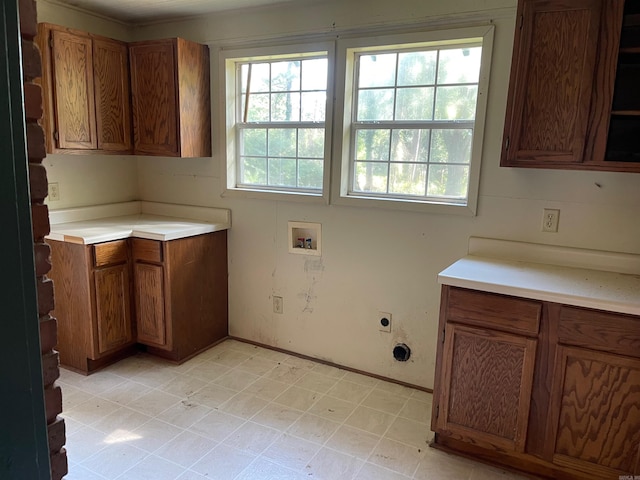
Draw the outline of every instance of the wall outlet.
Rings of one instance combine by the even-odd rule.
[[[47,197],[49,201],[59,201],[60,199],[59,184],[56,182],[52,183],[49,183],[48,186],[48,197]]]
[[[283,297],[279,296],[273,296],[273,312],[277,314],[283,314]]]
[[[379,312],[378,316],[379,322],[378,320],[379,331],[390,333],[391,331],[391,326],[392,314],[387,312]]]
[[[557,232],[558,230],[560,209],[544,209],[543,214],[542,232]]]

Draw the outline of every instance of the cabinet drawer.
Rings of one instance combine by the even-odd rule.
[[[161,263],[163,259],[162,242],[154,240],[134,238],[132,240],[133,257],[137,262],[138,260],[156,263]]]
[[[119,240],[115,241],[109,242],[94,245],[94,266],[99,267],[126,262],[127,260],[127,240]]]
[[[560,343],[610,352],[633,357],[640,358],[640,317],[566,306],[562,306],[558,328],[558,339]]]
[[[542,302],[471,290],[448,287],[447,320],[467,324],[490,328],[525,335],[538,335],[539,325],[542,308]]]

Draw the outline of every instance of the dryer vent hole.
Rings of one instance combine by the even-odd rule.
[[[410,358],[411,352],[410,348],[406,344],[402,343],[395,346],[393,350],[393,354],[394,358],[398,361],[405,362]]]

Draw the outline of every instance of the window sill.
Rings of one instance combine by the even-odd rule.
[[[328,204],[328,195],[320,193],[316,194],[308,192],[298,192],[271,190],[266,190],[242,188],[226,188],[220,196],[230,198],[238,198],[257,199],[277,201],[284,201],[319,204]]]

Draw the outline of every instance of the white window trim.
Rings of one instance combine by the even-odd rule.
[[[334,122],[335,141],[333,147],[333,153],[331,203],[337,205],[387,208],[423,212],[452,214],[472,216],[477,212],[479,185],[491,61],[493,47],[494,25],[475,27],[453,28],[393,35],[342,39],[337,41],[336,70],[336,108]],[[354,63],[349,57],[356,51],[374,50],[390,45],[407,45],[429,42],[448,44],[459,39],[463,43],[473,38],[482,40],[483,47],[479,80],[475,123],[469,174],[469,191],[466,205],[428,202],[423,200],[399,199],[385,199],[349,194],[351,133],[351,125],[353,98]]]
[[[222,196],[277,200],[284,200],[328,204],[330,196],[331,156],[333,150],[332,141],[333,104],[334,90],[335,41],[300,43],[289,45],[277,45],[221,49],[219,57],[220,100],[221,123],[224,127],[219,149],[222,166]],[[275,60],[301,54],[316,54],[327,53],[328,65],[327,100],[325,118],[325,151],[322,193],[316,193],[285,189],[261,189],[257,187],[237,187],[236,117],[237,113],[235,96],[237,88],[235,64],[239,59],[243,61],[260,60]]]

